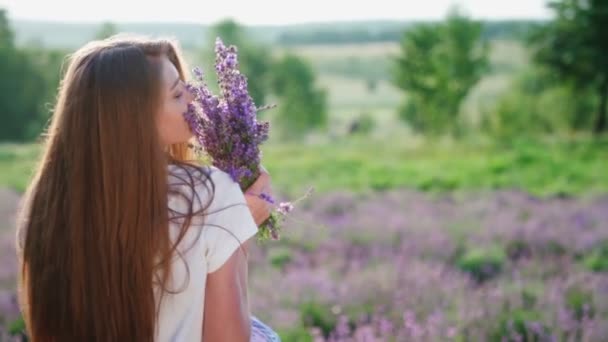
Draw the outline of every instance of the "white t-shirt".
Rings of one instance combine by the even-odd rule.
[[[178,294],[165,293],[160,308],[157,324],[156,342],[170,341],[201,342],[207,274],[215,271],[220,268],[239,247],[243,243],[256,234],[258,228],[248,208],[243,194],[238,184],[232,180],[228,174],[216,168],[208,168],[211,172],[211,178],[215,186],[214,197],[205,216],[193,218],[191,225],[177,248],[182,254],[182,258],[175,254],[172,265],[172,272],[167,287]],[[179,196],[169,195],[169,207],[181,213],[187,213],[187,201]],[[201,180],[195,188],[203,206],[207,205],[211,194]],[[180,224],[169,224],[173,241],[178,237]],[[169,169],[181,176],[185,176],[187,172],[171,165]],[[190,197],[191,192],[187,186],[181,185],[179,187]],[[169,184],[180,183],[176,178],[169,176]],[[199,202],[194,201],[194,210],[198,209]],[[156,293],[158,301],[158,287]]]

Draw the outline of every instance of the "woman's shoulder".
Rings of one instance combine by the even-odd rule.
[[[169,185],[183,185],[201,183],[206,182],[210,180],[217,184],[228,185],[236,184],[229,175],[229,174],[212,165],[203,165],[187,164],[170,164],[168,167]]]
[[[205,234],[207,241],[223,241],[237,236],[237,241],[244,241],[249,237],[257,232],[257,227],[250,212],[244,195],[238,183],[233,180],[229,174],[215,167],[209,166],[177,166],[170,172],[173,184],[170,189],[168,206],[174,212],[179,213],[196,212],[204,215],[193,215],[190,224],[200,226],[204,225],[208,228]],[[224,236],[222,232],[225,228],[229,236]],[[212,227],[223,227],[218,231]],[[196,185],[191,184],[196,181]]]
[[[226,197],[234,199],[235,196],[242,196],[239,185],[231,178],[229,174],[214,166],[206,165],[180,164],[173,164],[169,166],[169,186],[171,190],[183,193],[184,188],[189,192],[193,190],[199,195],[208,194],[217,199],[227,198]]]

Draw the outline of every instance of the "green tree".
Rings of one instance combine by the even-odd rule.
[[[325,90],[315,88],[315,79],[312,67],[300,58],[294,55],[287,54],[273,66],[272,81],[271,80],[273,92],[280,98],[277,122],[284,136],[297,139],[302,137],[311,130],[325,127],[327,123],[327,113],[326,94]]]
[[[548,6],[555,12],[555,19],[546,25],[541,27],[532,35],[530,42],[535,49],[534,54],[535,61],[550,68],[563,79],[574,84],[575,88],[583,93],[591,89],[596,93],[599,98],[597,113],[592,129],[598,134],[607,130],[608,81],[608,40],[606,36],[608,32],[608,3],[604,0],[561,0],[559,1],[551,1]]]
[[[545,67],[533,64],[516,75],[510,88],[496,101],[496,106],[488,110],[482,119],[481,126],[483,130],[500,139],[525,136],[536,137],[540,135],[570,134],[580,131],[588,130],[592,125],[592,117],[588,114],[593,112],[596,106],[596,96],[590,91],[582,91],[559,79],[553,71]]]
[[[256,105],[261,106],[265,104],[264,102],[268,91],[268,82],[271,62],[271,57],[266,47],[258,43],[252,43],[253,41],[246,33],[245,29],[235,21],[230,19],[226,19],[212,26],[211,31],[211,41],[208,50],[204,51],[204,59],[213,61],[215,59],[213,50],[216,37],[220,37],[225,45],[236,45],[238,49],[239,63],[239,68],[242,73],[247,76],[249,92],[253,99]]]
[[[219,36],[224,42],[226,44],[232,44],[236,45],[240,47],[244,43],[246,39],[246,34],[244,28],[237,22],[231,19],[225,19],[212,26],[211,31],[212,35],[211,36],[213,43],[215,40],[215,38]]]
[[[472,87],[479,81],[487,67],[488,44],[481,39],[483,24],[471,20],[454,8],[443,23],[420,24],[406,31],[400,43],[401,54],[395,59],[394,83],[407,93],[408,99],[400,111],[401,118],[411,124],[415,129],[429,133],[444,133],[454,129],[460,105]]]
[[[110,22],[104,22],[96,33],[94,38],[100,40],[110,37],[118,33],[118,29],[116,25],[114,23]]]
[[[5,49],[14,49],[14,34],[10,27],[10,24],[7,17],[7,13],[5,9],[0,9],[0,48]]]
[[[0,63],[0,95],[0,119],[2,123],[0,127],[0,140],[21,141],[28,138],[31,124],[40,116],[40,110],[45,92],[44,79],[35,67],[32,60],[37,57],[29,55],[15,46],[14,39],[14,34],[10,27],[5,10],[0,10],[0,59],[3,63]]]

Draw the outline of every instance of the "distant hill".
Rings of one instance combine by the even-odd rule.
[[[17,44],[24,45],[30,43],[35,43],[50,47],[73,48],[77,47],[94,37],[102,23],[67,23],[48,21],[15,20],[10,23],[16,34]],[[336,32],[340,33],[364,31],[372,33],[382,31],[404,28],[407,23],[395,21],[363,21],[361,22],[336,22],[299,24],[280,26],[246,26],[247,31],[256,39],[268,43],[280,43],[285,35],[295,37],[305,36],[311,32]],[[167,35],[177,37],[184,47],[192,48],[201,46],[206,43],[209,26],[187,23],[114,23],[120,32],[129,32],[154,35]]]
[[[101,23],[68,23],[45,21],[37,21],[15,20],[10,23],[15,33],[17,44],[24,45],[33,43],[37,44],[41,44],[48,47],[72,49],[80,46],[93,38],[101,26]],[[171,24],[139,23],[135,24],[123,23],[115,23],[118,30],[122,32],[129,32],[154,35],[168,35],[177,37],[184,47],[193,47],[202,45],[206,37],[207,28],[201,25],[189,24]]]
[[[391,21],[361,21],[359,22],[334,22],[299,24],[280,26],[246,26],[247,30],[254,39],[270,44],[291,45],[360,43],[384,41],[398,41],[404,30],[417,22]],[[19,45],[35,44],[55,48],[73,49],[92,39],[103,23],[67,23],[47,21],[13,20],[11,25],[16,35],[16,40]],[[207,41],[209,26],[187,23],[114,23],[119,31],[153,35],[153,36],[164,35],[176,37],[185,48],[193,49],[202,47]],[[486,23],[486,38],[492,38],[508,36],[519,37],[533,25],[539,23],[532,21],[494,21]]]

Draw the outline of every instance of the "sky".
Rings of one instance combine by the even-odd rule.
[[[125,22],[166,22],[210,24],[226,18],[231,18],[245,25],[276,25],[333,21],[376,20],[430,20],[443,18],[452,4],[457,3],[472,17],[478,19],[539,19],[549,18],[550,14],[545,7],[546,0],[425,0],[421,1],[405,0],[306,0],[302,1],[284,0],[223,0],[218,1],[188,0],[100,0],[96,1],[76,0],[0,0],[0,7],[8,10],[9,19],[29,19],[74,22],[100,22],[104,21]]]

